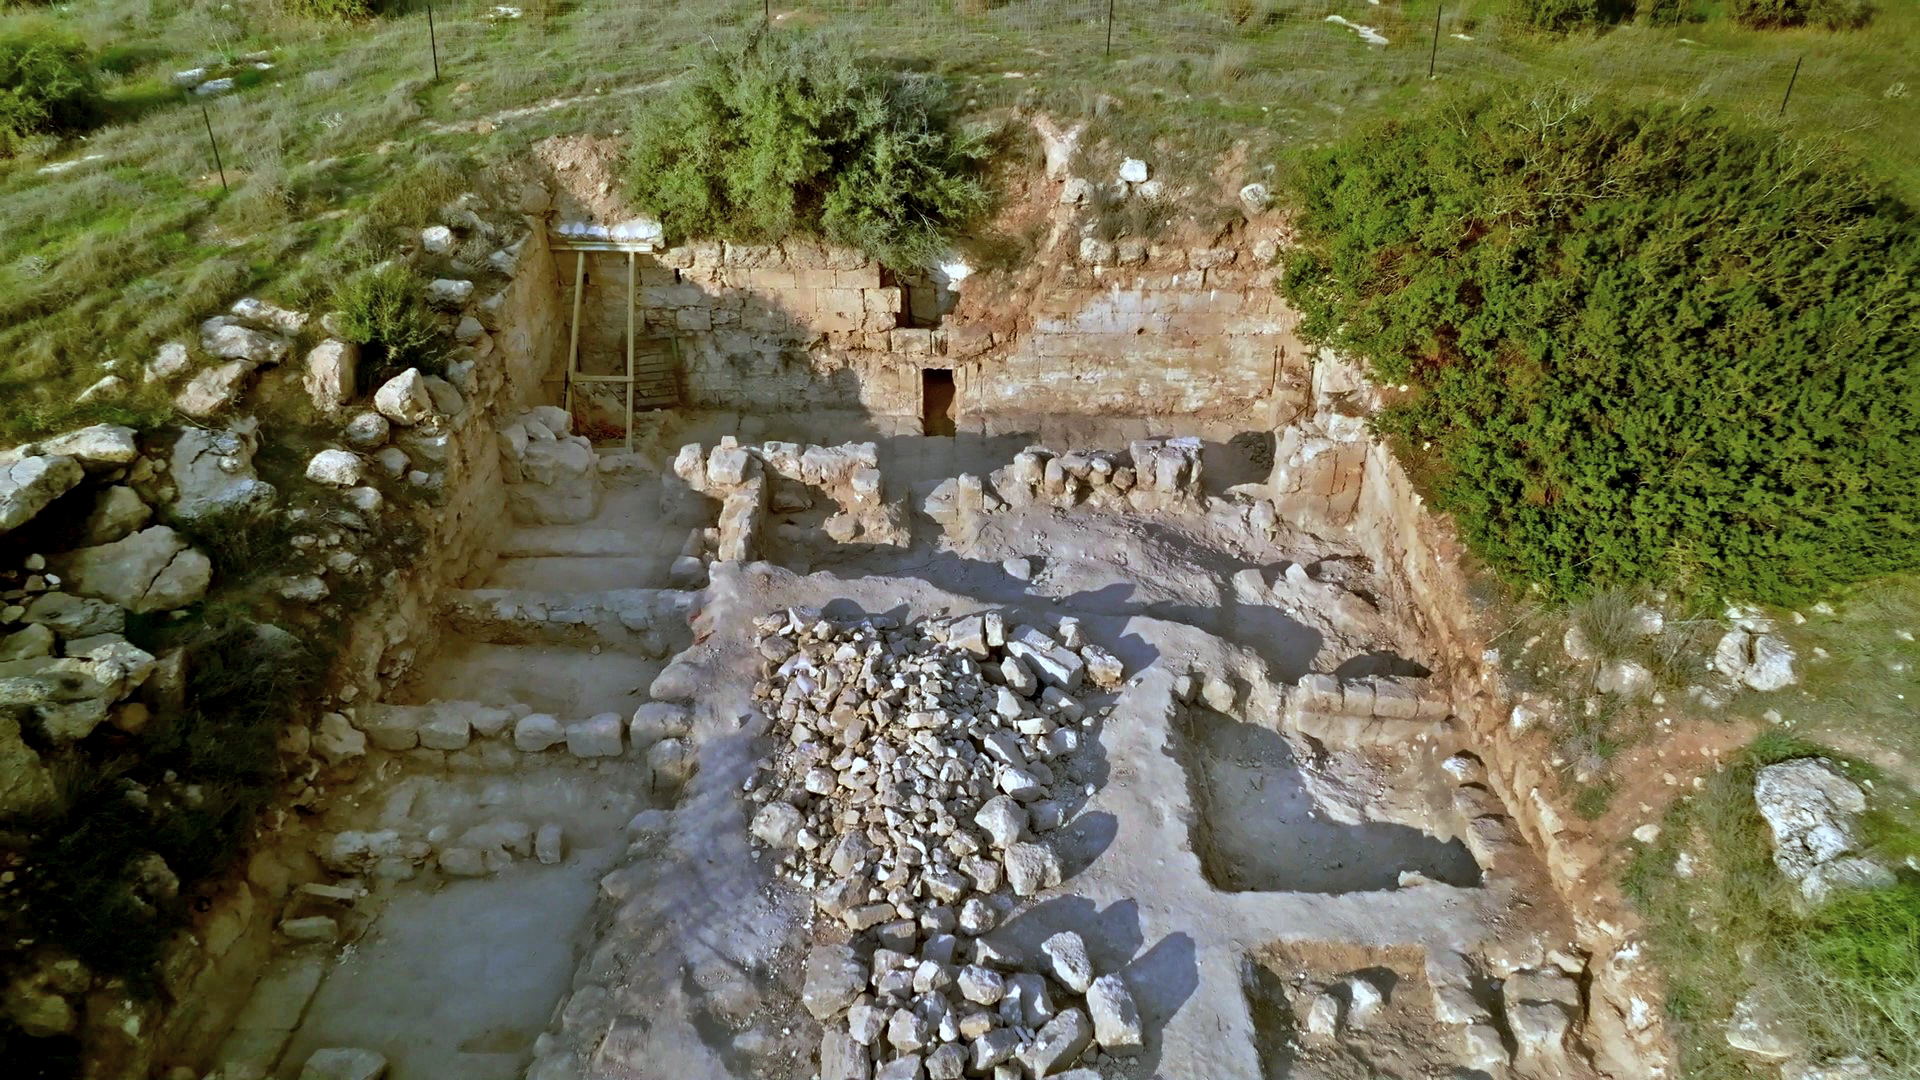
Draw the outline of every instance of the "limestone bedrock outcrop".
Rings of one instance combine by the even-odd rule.
[[[175,442],[169,463],[176,492],[173,515],[190,521],[220,512],[257,512],[272,504],[278,493],[272,484],[258,479],[252,462],[258,441],[256,420],[234,420],[224,432],[195,427],[186,428]]]
[[[1884,887],[1895,882],[1890,869],[1860,854],[1855,819],[1868,808],[1864,790],[1823,761],[1806,757],[1761,768],[1755,782],[1755,801],[1772,834],[1776,867],[1798,886],[1803,900],[1814,905],[1824,900],[1835,887]]]
[[[211,582],[212,564],[205,555],[190,548],[186,540],[168,526],[152,526],[116,542],[66,553],[50,561],[65,577],[72,592],[82,596],[106,600],[137,614],[173,610],[201,600]]]

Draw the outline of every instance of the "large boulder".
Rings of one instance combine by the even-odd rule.
[[[277,493],[273,485],[257,479],[252,462],[256,444],[251,425],[238,424],[224,433],[188,426],[174,444],[169,467],[177,491],[173,512],[177,517],[191,521],[214,513],[229,511],[257,512],[273,502]]]
[[[80,482],[84,475],[81,463],[70,456],[23,456],[0,464],[0,533],[5,533],[29,521],[50,503]]]
[[[307,367],[303,384],[315,408],[326,415],[336,412],[351,400],[355,391],[359,346],[351,342],[330,338],[313,347],[307,354]]]
[[[1865,794],[1859,786],[1818,759],[1803,758],[1761,768],[1754,784],[1757,808],[1771,830],[1776,867],[1799,887],[1803,900],[1816,904],[1824,900],[1835,886],[1876,887],[1893,884],[1893,876],[1887,868],[1858,854],[1859,843],[1854,821],[1867,807]]]
[[[425,376],[417,369],[411,368],[390,379],[377,390],[374,396],[374,407],[392,423],[403,426],[413,426],[433,416],[433,402],[425,381]]]
[[[190,548],[185,539],[168,526],[153,526],[116,542],[63,554],[51,562],[66,576],[71,592],[108,601],[135,613],[173,610],[196,602],[204,596],[211,580],[211,564],[206,556]]]

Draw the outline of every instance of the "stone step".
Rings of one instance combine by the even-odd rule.
[[[671,704],[643,703],[635,709],[583,717],[542,713],[524,705],[496,706],[474,701],[444,701],[420,705],[371,704],[354,710],[349,721],[366,736],[371,747],[396,753],[419,749],[461,752],[489,742],[523,753],[537,754],[552,750],[585,759],[621,756],[629,752],[644,754],[660,739],[683,737],[688,729],[687,709]]]
[[[497,553],[503,559],[522,558],[576,556],[624,556],[636,554],[637,542],[629,533],[619,529],[582,526],[520,526],[513,529]]]
[[[511,559],[497,564],[482,585],[489,588],[557,590],[584,590],[650,588],[676,584],[671,577],[672,551],[641,555],[591,555],[541,556]]]
[[[690,621],[696,611],[698,593],[667,589],[633,588],[592,591],[563,591],[510,588],[485,588],[452,591],[443,599],[442,612],[452,630],[478,641],[494,643],[562,643],[581,647],[604,646],[658,658],[686,647],[691,641]]]

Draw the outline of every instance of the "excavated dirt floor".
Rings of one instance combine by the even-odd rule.
[[[791,607],[821,608],[830,619],[880,613],[902,620],[992,610],[1044,628],[1069,615],[1125,664],[1126,682],[1086,704],[1103,709],[1085,758],[1055,787],[1071,818],[1053,834],[1066,880],[1015,909],[992,937],[1027,956],[1059,929],[1081,934],[1099,972],[1121,972],[1138,1004],[1146,1044],[1138,1053],[1084,1058],[1101,1076],[1181,1079],[1509,1076],[1463,1048],[1461,1016],[1441,1018],[1435,970],[1451,972],[1510,1056],[1515,1050],[1485,958],[1539,957],[1567,947],[1565,915],[1499,867],[1481,866],[1464,842],[1445,761],[1465,746],[1444,721],[1407,740],[1336,746],[1289,730],[1283,688],[1310,673],[1425,673],[1419,643],[1398,613],[1352,602],[1314,611],[1281,601],[1288,567],[1339,567],[1346,594],[1371,597],[1351,539],[1281,530],[1262,536],[1227,487],[1262,481],[1261,439],[1204,430],[1209,500],[1182,510],[1137,515],[1039,505],[987,515],[962,535],[949,535],[919,508],[940,480],[999,468],[1032,441],[1063,449],[1122,448],[1144,425],[1075,423],[1025,439],[884,437],[819,420],[760,421],[719,414],[671,418],[647,443],[653,468],[610,474],[597,516],[581,525],[512,528],[490,569],[467,585],[528,596],[664,589],[689,529],[713,525],[710,502],[669,496],[672,451],[688,442],[874,439],[889,496],[908,495],[914,541],[908,549],[832,544],[812,510],[768,517],[759,563],[713,563],[709,586],[685,595],[686,626],[589,638],[522,623],[451,626],[395,704],[464,703],[575,722],[600,713],[632,716],[668,664],[695,687],[686,742],[698,759],[683,787],[635,754],[579,760],[561,748],[535,756],[502,749],[377,753],[353,790],[335,793],[325,830],[388,830],[434,845],[499,820],[560,828],[558,861],[523,857],[480,877],[374,868],[345,921],[352,943],[284,952],[221,1053],[234,1077],[249,1067],[290,1080],[316,1047],[365,1046],[388,1056],[393,1080],[594,1077],[815,1077],[822,1029],[800,1006],[801,965],[812,943],[844,938],[748,839],[743,786],[769,748],[750,698],[760,671],[752,620]],[[1368,1024],[1310,1031],[1313,1003],[1361,972],[1386,998]],[[1524,1048],[1511,1076],[1582,1075],[1570,1062],[1529,1061]],[[1031,559],[1030,581],[1007,571],[1013,557]]]

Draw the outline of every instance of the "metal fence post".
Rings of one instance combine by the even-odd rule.
[[[210,114],[207,106],[203,104],[203,117],[217,169],[224,191],[230,191],[219,153],[217,144],[210,121]]]
[[[1113,36],[1113,28],[1115,4],[1115,0],[1109,0],[1107,16],[1106,41],[1104,55],[1110,58]]]
[[[427,15],[429,27],[430,47],[432,55],[434,75],[434,81],[438,82],[441,76],[437,53],[437,37],[431,3],[426,4]]]
[[[1429,80],[1435,77],[1435,64],[1437,57],[1437,46],[1440,29],[1441,17],[1445,4],[1437,4],[1432,42],[1432,46],[1430,51]]]
[[[1801,66],[1804,56],[1797,59],[1777,115],[1783,117]]]

